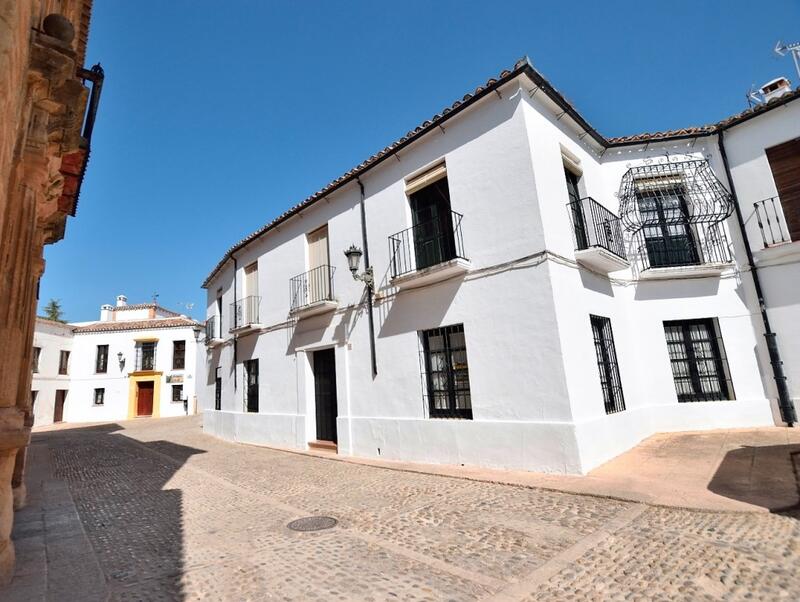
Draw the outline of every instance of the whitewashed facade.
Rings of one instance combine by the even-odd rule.
[[[32,392],[34,399],[34,426],[40,426],[58,422],[93,422],[123,420],[132,418],[177,416],[196,412],[196,379],[198,364],[203,365],[204,349],[197,341],[202,324],[152,303],[128,305],[124,296],[120,294],[115,305],[102,305],[99,321],[63,324],[37,318],[34,340],[34,360],[39,357],[38,365],[34,365]],[[65,362],[63,352],[70,353]]]
[[[438,463],[463,464],[582,474],[656,432],[771,425],[778,419],[775,385],[764,341],[764,328],[718,144],[718,127],[608,141],[599,134],[525,61],[444,112],[233,247],[203,283],[208,292],[205,375],[199,390],[206,431],[231,440],[303,449],[310,445],[335,446],[339,454]],[[761,158],[767,146],[800,136],[800,102],[793,93],[758,109],[726,135],[734,178],[764,180],[758,189],[742,184],[739,199],[752,245],[760,234],[750,221],[753,198],[772,193],[770,169]],[[785,359],[797,357],[798,289],[776,275],[764,275],[767,301]],[[648,199],[658,187],[659,240],[653,225],[634,231],[617,222],[626,177],[636,194],[629,218],[641,219]],[[373,331],[370,336],[370,297],[363,281],[352,278],[343,252],[353,244],[368,252],[374,276]],[[693,255],[687,262],[658,259],[658,244]],[[709,179],[695,196],[686,165],[698,166]],[[663,187],[680,187],[688,209],[668,209],[680,199],[663,197]],[[583,243],[579,242],[571,198],[584,208]],[[790,370],[791,395],[800,396],[797,362]],[[679,175],[637,175],[656,165]],[[712,221],[693,223],[698,202]],[[793,297],[779,307],[769,307],[772,298]],[[688,216],[686,224],[669,223],[670,216]],[[673,372],[688,374],[676,385]],[[605,209],[615,214],[606,226]],[[692,347],[692,359],[680,359]]]

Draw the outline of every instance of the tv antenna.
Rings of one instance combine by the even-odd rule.
[[[779,56],[785,56],[787,53],[791,53],[795,66],[799,81],[800,79],[800,42],[785,44],[779,40],[774,49],[774,52]]]

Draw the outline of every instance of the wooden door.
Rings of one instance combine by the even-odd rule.
[[[151,380],[144,382],[139,382],[137,386],[137,416],[152,416],[154,399],[154,384]]]
[[[800,240],[800,137],[766,150],[766,152],[778,193],[790,239],[794,241]]]
[[[56,390],[55,398],[54,415],[53,421],[56,423],[63,421],[63,413],[67,391],[68,390]]]
[[[417,271],[455,258],[455,241],[447,178],[443,178],[418,191],[413,193],[410,197],[413,227],[413,238]]]
[[[337,429],[336,420],[338,413],[335,360],[335,350],[331,348],[314,352],[313,357],[315,388],[316,425],[317,439],[323,441],[337,442]]]
[[[309,259],[309,271],[307,275],[307,297],[306,302],[310,304],[330,298],[329,258],[328,229],[327,225],[307,235]]]

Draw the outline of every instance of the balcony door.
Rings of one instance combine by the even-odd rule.
[[[447,178],[444,177],[414,192],[409,196],[412,218],[415,257],[417,271],[456,258],[456,251],[448,184]]]
[[[258,264],[255,262],[245,267],[244,272],[244,300],[243,313],[241,325],[245,325],[259,322],[258,309],[260,299],[258,287]]]
[[[654,189],[637,192],[638,204],[642,219],[645,245],[651,267],[665,267],[696,264],[700,262],[697,247],[689,221],[689,213],[682,188],[672,187],[668,188]]]
[[[570,170],[565,168],[565,176],[567,187],[570,210],[572,211],[573,225],[577,250],[583,250],[588,248],[588,241],[584,214],[579,189],[579,177]]]
[[[330,298],[329,256],[328,229],[327,225],[307,234],[309,270],[307,277],[306,293],[307,297],[306,302],[310,304],[325,300]]]

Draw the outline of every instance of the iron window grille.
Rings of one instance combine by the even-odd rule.
[[[183,388],[183,384],[172,384],[172,402],[181,402],[182,400]]]
[[[259,316],[259,309],[261,297],[251,295],[243,298],[231,304],[232,322],[231,330],[242,327],[260,323]]]
[[[137,371],[151,371],[155,369],[156,361],[156,342],[140,342],[136,347],[135,367]]]
[[[585,250],[592,247],[600,247],[623,259],[627,259],[620,218],[591,197],[585,197],[577,200],[571,200],[568,204],[576,250]]]
[[[173,370],[183,370],[185,367],[185,358],[186,342],[183,340],[177,340],[173,342],[173,364],[172,366]]]
[[[459,324],[420,332],[424,368],[423,379],[425,386],[424,394],[431,418],[455,418],[472,419],[471,397],[465,336],[463,324]]]
[[[391,260],[391,272],[393,278],[440,264],[457,258],[466,259],[461,222],[464,216],[454,211],[448,211],[449,218],[436,215],[431,219],[389,236],[389,249]]]
[[[625,404],[611,324],[609,318],[594,315],[590,315],[590,319],[593,335],[598,367],[606,414],[618,413],[625,410]]]
[[[783,210],[779,197],[772,197],[754,203],[754,210],[764,246],[768,247],[789,242],[792,240],[784,217]]]
[[[104,398],[105,388],[94,388],[94,394],[93,405],[100,406],[104,405]]]
[[[676,161],[669,159],[631,168],[623,176],[619,193],[621,220],[626,229],[631,232],[642,270],[712,263],[727,263],[731,261],[729,244],[723,223],[733,212],[733,203],[730,195],[716,177],[706,161],[697,159]]]
[[[259,409],[259,363],[257,359],[244,360],[244,404],[246,412],[258,413]]]
[[[290,312],[323,301],[334,301],[333,282],[334,266],[322,265],[298,275],[290,279]]]
[[[39,368],[41,352],[41,347],[33,347],[32,362],[32,373],[39,373]]]
[[[107,371],[109,345],[97,345],[96,356],[95,373],[106,373]]]
[[[62,350],[60,351],[59,364],[59,375],[68,375],[68,367],[70,352]]]
[[[215,370],[215,410],[221,410],[222,391],[222,387],[221,368],[217,367]]]
[[[734,399],[734,392],[724,346],[717,319],[713,318],[664,322],[664,329],[678,401],[685,402],[724,400]]]

